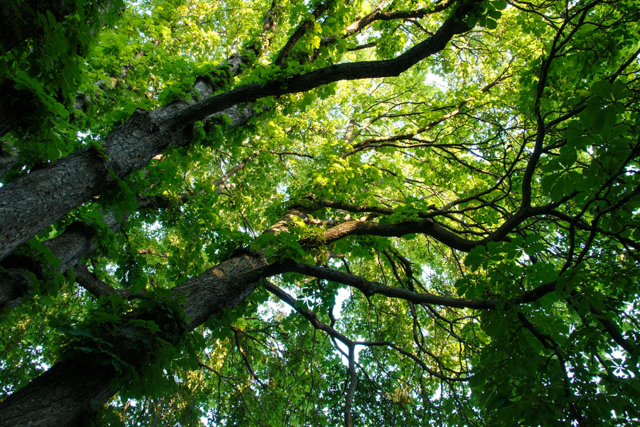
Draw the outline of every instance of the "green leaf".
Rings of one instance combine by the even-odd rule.
[[[613,84],[611,88],[611,92],[613,100],[617,101],[628,98],[633,95],[632,91],[628,89],[627,85],[618,79]]]
[[[577,160],[577,155],[578,153],[576,149],[571,147],[568,145],[564,145],[560,150],[560,154],[559,159],[560,163],[566,167],[572,166]]]
[[[476,271],[483,263],[487,259],[486,248],[485,246],[478,246],[473,248],[466,257],[464,261],[464,265],[468,267],[473,271]]]
[[[501,10],[502,10],[506,9],[508,4],[507,3],[505,0],[495,0],[497,1],[492,1],[491,3],[496,9]]]
[[[525,237],[524,243],[525,245],[529,245],[542,239],[542,238],[539,234],[535,233],[531,233],[533,234],[527,234],[526,239]]]
[[[606,99],[611,99],[612,87],[611,83],[605,79],[601,81],[597,82],[592,85],[590,90],[592,94],[600,97]]]

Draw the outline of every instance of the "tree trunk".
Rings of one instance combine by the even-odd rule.
[[[14,308],[23,302],[23,296],[31,291],[33,276],[37,280],[46,279],[47,273],[54,269],[49,265],[43,265],[27,257],[15,256],[10,256],[0,263],[0,311],[6,304]],[[63,233],[42,243],[61,263],[55,271],[63,273],[75,266],[85,257],[97,249],[97,245],[94,241],[96,230],[81,223],[73,223],[67,227]],[[167,207],[169,202],[165,197],[157,196],[137,197],[138,210],[161,207]],[[113,213],[109,212],[101,218],[113,233],[120,228],[126,217],[118,223]],[[182,195],[182,202],[188,201],[187,195]],[[122,295],[129,295],[125,291]]]
[[[104,404],[118,389],[109,387],[116,375],[115,369],[89,357],[87,353],[78,353],[70,361],[57,363],[45,373],[0,403],[0,425],[23,426],[45,426],[80,425],[88,412]],[[231,259],[182,284],[174,289],[174,293],[185,295],[184,309],[186,317],[184,324],[184,331],[192,330],[225,307],[232,309],[245,299],[254,289],[267,264],[264,258],[243,255]],[[153,360],[153,348],[140,349],[140,336],[149,332],[140,328],[126,326],[120,331],[116,331],[112,342],[119,342],[117,354],[138,369]]]
[[[4,426],[67,426],[71,427],[86,425],[85,418],[90,412],[99,409],[116,391],[109,386],[110,380],[117,374],[113,366],[98,366],[92,365],[88,355],[84,355],[84,360],[80,357],[66,362],[58,363],[19,391],[10,396],[0,404],[0,424]]]
[[[4,258],[15,249],[81,204],[90,200],[92,196],[98,194],[115,181],[107,169],[112,169],[117,176],[123,176],[144,165],[156,154],[164,149],[170,142],[166,135],[148,136],[155,129],[147,114],[140,109],[131,119],[112,134],[105,145],[105,153],[114,161],[104,161],[94,148],[85,148],[42,169],[31,171],[25,176],[7,184],[0,190],[2,197],[0,204],[0,259]],[[137,138],[138,144],[127,142]]]

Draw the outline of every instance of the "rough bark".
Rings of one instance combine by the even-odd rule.
[[[112,184],[114,180],[109,172],[111,168],[116,175],[123,176],[141,166],[152,158],[145,155],[147,151],[166,147],[168,142],[158,137],[145,137],[152,126],[146,112],[137,112],[127,123],[119,128],[109,137],[105,147],[105,152],[113,161],[104,161],[94,148],[85,148],[43,169],[32,171],[25,176],[10,183],[1,188],[3,195],[0,205],[0,258],[4,258],[16,248],[75,208]],[[122,144],[123,134],[140,137],[139,144],[133,145]]]
[[[104,153],[106,160],[93,149],[85,148],[40,170],[33,171],[0,189],[0,259],[4,258],[16,248],[78,206],[100,193],[114,182],[113,175],[122,178],[147,164],[150,159],[171,147],[188,145],[191,141],[191,127],[194,122],[222,112],[238,112],[237,106],[263,97],[308,91],[322,85],[342,80],[397,76],[421,60],[442,50],[454,35],[467,31],[470,27],[461,20],[474,6],[477,0],[472,0],[459,9],[433,36],[392,60],[339,64],[289,78],[283,81],[271,81],[264,84],[249,84],[216,96],[202,96],[202,101],[191,103],[181,102],[162,107],[150,113],[138,109],[129,120],[105,138]]]
[[[102,153],[91,147],[84,148],[44,168],[32,171],[26,175],[0,188],[0,259],[4,258],[16,248],[75,208],[116,183],[114,176],[122,178],[146,165],[153,157],[169,148],[189,145],[192,133],[190,128],[172,132],[160,131],[149,113],[138,109],[129,120],[106,137]],[[245,123],[256,113],[254,109],[232,106],[219,113],[228,115],[232,121],[228,128],[232,129]],[[185,109],[193,102],[181,101],[156,110],[154,114],[163,117],[170,117]],[[212,84],[205,79],[198,79],[194,88],[203,97],[210,96],[214,90]],[[231,66],[237,73],[241,65],[232,59]]]
[[[23,302],[25,294],[29,293],[33,286],[33,278],[40,280],[46,278],[47,272],[52,270],[62,273],[77,265],[85,257],[97,249],[96,236],[96,230],[82,223],[72,223],[62,234],[41,243],[60,261],[60,265],[55,269],[48,265],[42,265],[30,259],[14,256],[10,256],[0,263],[0,293],[0,310],[5,306],[16,307]],[[156,196],[145,196],[137,198],[138,209],[170,207],[170,202],[166,197]],[[121,221],[117,221],[113,213],[109,212],[101,218],[113,233],[119,230],[126,217]],[[121,294],[127,298],[136,296],[125,291],[113,291]],[[84,275],[85,280],[83,283],[91,287],[90,277]],[[76,271],[76,277],[79,281],[83,272]],[[186,195],[182,195],[182,201],[185,202],[189,200]],[[103,295],[99,291],[96,296]]]
[[[113,395],[114,391],[109,385],[110,379],[116,376],[115,369],[111,366],[94,366],[91,361],[77,358],[56,365],[31,382],[17,393],[10,396],[0,404],[0,424],[4,426],[28,426],[32,427],[47,426],[65,426],[72,427],[86,425],[85,418],[88,413],[99,408]],[[70,415],[65,417],[65,413]]]
[[[0,403],[0,425],[60,426],[65,425],[81,425],[88,412],[106,402],[118,390],[110,387],[117,374],[114,369],[92,360],[85,354],[79,353],[68,362],[57,363],[45,373]],[[247,297],[253,291],[267,264],[263,258],[244,255],[231,259],[174,288],[175,295],[184,295],[185,299],[184,308],[186,316],[185,331],[193,329],[217,313],[224,307],[233,308]],[[117,354],[138,369],[153,361],[153,348],[140,349],[138,345],[139,338],[148,331],[135,327],[125,327],[114,340],[118,342]],[[75,365],[81,365],[80,371],[69,368]]]
[[[15,307],[21,304],[24,297],[34,286],[33,280],[46,280],[47,271],[51,269],[49,265],[42,265],[28,258],[12,255],[5,259],[0,265],[4,269],[0,273],[0,309],[7,305],[11,307]],[[63,233],[43,243],[61,263],[55,270],[59,273],[64,273],[76,264],[84,257],[94,251],[97,247],[94,241],[95,231],[89,227],[79,223],[73,223]],[[120,228],[121,222],[117,222],[112,212],[103,217],[104,222],[114,231]]]
[[[176,299],[181,302],[184,312],[182,323],[172,329],[175,334],[161,337],[172,343],[177,343],[183,334],[194,329],[225,308],[233,309],[251,294],[261,279],[286,272],[293,271],[347,284],[361,290],[367,295],[381,294],[394,298],[400,298],[420,304],[439,304],[452,307],[466,307],[482,309],[494,309],[498,301],[442,297],[429,294],[422,294],[399,288],[393,288],[334,270],[285,260],[270,262],[259,253],[243,253],[209,269],[200,275],[184,282],[173,289]],[[92,359],[83,354],[77,354],[69,361],[56,363],[50,370],[0,403],[0,425],[29,425],[38,426],[81,425],[91,411],[108,401],[125,379],[117,377],[117,372],[104,360]],[[121,327],[109,332],[108,341],[114,343],[114,352],[137,371],[153,362],[155,350],[159,344],[149,337],[149,331],[129,323],[131,319],[145,319],[144,314],[133,312],[122,315]],[[293,207],[265,233],[286,232],[293,217],[306,218],[306,208]],[[151,318],[161,325],[164,319],[171,321],[165,312],[159,311],[151,314]],[[528,299],[524,297],[512,303],[525,303]],[[76,371],[70,372],[70,366],[77,366]],[[321,240],[316,245],[325,245]],[[113,291],[106,290],[105,295]]]
[[[5,270],[0,270],[0,309],[7,305],[12,308],[19,305],[23,302],[25,294],[29,294],[33,286],[33,278],[40,280],[45,278],[48,271],[57,270],[58,273],[64,273],[77,264],[85,257],[97,249],[95,241],[95,229],[80,223],[74,223],[67,227],[63,233],[43,243],[60,262],[60,266],[56,270],[47,265],[41,265],[33,260],[11,255],[0,263],[0,267]],[[90,277],[91,273],[83,271],[81,266],[80,271],[76,270],[76,278],[79,284],[90,292],[98,296],[107,295],[114,292],[122,294],[127,299],[139,296],[121,290],[110,292]],[[139,210],[151,208],[168,208],[174,205],[176,201],[158,195],[154,196],[140,196],[136,199]],[[224,183],[233,175],[244,168],[249,161],[259,153],[256,153],[229,170],[221,177],[211,183],[217,193],[229,185]],[[114,232],[119,229],[123,221],[117,222],[113,213],[109,212],[102,218],[106,225]],[[190,194],[182,194],[178,200],[185,204],[194,197]]]

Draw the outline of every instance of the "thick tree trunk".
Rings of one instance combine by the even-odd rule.
[[[33,288],[33,276],[37,280],[43,279],[52,268],[50,265],[42,265],[31,260],[16,256],[10,256],[0,263],[0,310],[6,305],[13,307],[20,305],[24,296]],[[74,223],[67,227],[63,233],[42,243],[61,262],[56,271],[62,274],[76,265],[85,257],[97,249],[97,245],[94,240],[96,231],[90,227],[80,223]],[[137,199],[139,209],[155,207],[165,207],[167,203],[167,198],[156,197],[141,197]],[[118,230],[126,218],[119,222],[113,213],[109,212],[101,218],[107,226],[114,232]]]
[[[0,309],[6,305],[16,307],[22,303],[22,296],[32,288],[32,278],[40,279],[53,268],[36,263],[32,260],[14,256],[9,256],[0,263],[0,267],[5,270],[0,270]],[[96,231],[80,223],[69,226],[61,235],[42,243],[62,262],[56,270],[60,273],[64,273],[97,248],[93,240]],[[138,209],[157,208],[166,208],[173,202],[162,196],[142,196],[137,198]],[[211,184],[218,189],[234,174],[245,167],[251,157],[241,162]],[[117,222],[113,213],[109,213],[102,218],[114,233],[121,227],[121,222]],[[235,126],[243,124],[256,112],[252,108],[251,113],[242,115],[231,112]],[[182,194],[181,199],[184,204],[192,198],[190,194]],[[84,283],[88,283],[87,279]]]
[[[21,426],[53,426],[81,425],[88,412],[105,403],[118,390],[110,387],[116,375],[115,369],[90,358],[88,354],[80,353],[68,362],[57,363],[45,373],[0,403],[0,425]],[[231,259],[176,287],[174,293],[185,295],[184,311],[186,315],[185,330],[192,330],[225,307],[233,308],[242,301],[253,291],[267,264],[263,258],[244,255]],[[117,354],[137,369],[153,361],[153,348],[139,349],[140,336],[149,332],[140,328],[129,327],[127,332],[118,331],[114,341],[120,342]]]
[[[111,159],[106,162],[94,148],[85,148],[43,169],[32,171],[25,176],[10,183],[1,188],[2,198],[0,202],[0,259],[4,258],[16,248],[78,206],[87,201],[114,182],[109,172],[110,168],[118,176],[123,176],[144,165],[158,152],[162,151],[170,142],[170,138],[163,134],[149,137],[155,129],[147,113],[139,110],[131,119],[112,134],[105,145],[105,152]],[[138,144],[126,144],[137,136]]]
[[[0,403],[0,425],[7,426],[30,426],[34,427],[55,426],[65,426],[72,427],[86,425],[85,418],[92,410],[97,410],[114,394],[115,390],[109,386],[110,379],[116,376],[115,369],[111,366],[96,366],[91,364],[88,355],[84,355],[85,361],[81,357],[57,364],[18,392],[8,397],[4,402]]]

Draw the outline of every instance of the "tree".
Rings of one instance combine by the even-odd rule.
[[[2,134],[0,206],[0,303],[3,307],[0,423],[10,425],[511,425],[631,425],[638,422],[638,312],[640,228],[640,103],[640,13],[634,1],[536,1],[350,2],[149,0],[133,2],[17,2],[1,10],[14,31],[1,30],[0,127]]]

